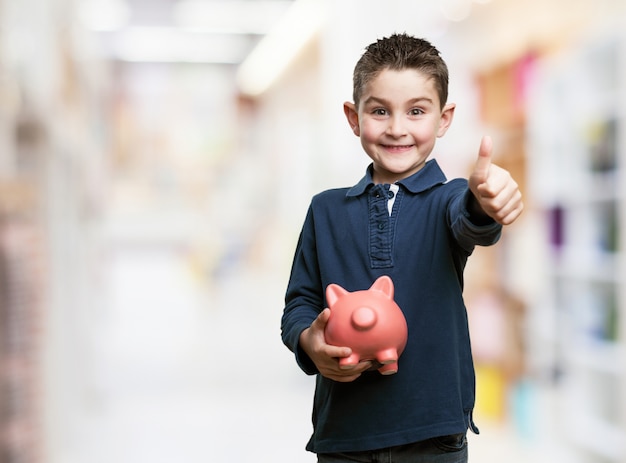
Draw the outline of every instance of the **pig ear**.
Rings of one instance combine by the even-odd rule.
[[[348,293],[345,289],[340,286],[336,284],[331,284],[327,286],[326,293],[326,299],[329,306],[330,307],[334,305],[340,297]]]
[[[373,284],[370,289],[379,291],[386,295],[389,299],[393,299],[394,293],[394,287],[393,282],[389,276],[383,275],[376,280]]]

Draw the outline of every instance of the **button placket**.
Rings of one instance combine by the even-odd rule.
[[[370,249],[370,261],[373,268],[387,268],[393,266],[392,257],[392,239],[390,227],[390,219],[388,209],[389,193],[394,194],[389,189],[389,185],[375,185],[370,192],[369,199],[369,215],[370,229],[369,233]]]

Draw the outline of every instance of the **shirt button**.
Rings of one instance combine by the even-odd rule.
[[[392,191],[388,191],[387,193],[387,197],[390,199],[394,197],[394,192]]]
[[[385,223],[383,222],[379,222],[378,227],[381,231],[382,230],[385,228]]]

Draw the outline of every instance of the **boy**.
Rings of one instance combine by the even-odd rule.
[[[351,129],[372,161],[363,179],[353,187],[322,192],[313,198],[296,248],[282,319],[282,340],[295,354],[298,365],[308,374],[317,374],[313,416],[314,432],[307,446],[324,463],[349,461],[376,462],[427,462],[458,463],[467,461],[466,430],[478,432],[472,420],[475,381],[465,307],[462,296],[464,264],[476,245],[492,245],[499,239],[502,226],[513,222],[524,208],[518,187],[507,171],[491,164],[492,140],[483,137],[474,169],[469,178],[447,181],[435,160],[428,160],[437,139],[445,134],[452,121],[456,105],[447,102],[448,70],[437,49],[427,41],[404,34],[396,34],[369,44],[354,70],[353,103],[345,102],[344,111]],[[399,373],[389,376],[379,375],[371,361],[364,361],[353,367],[339,368],[338,358],[350,356],[350,348],[326,344],[323,331],[330,313],[323,295],[327,285],[334,282],[349,291],[367,289],[382,274],[389,275],[395,283],[395,299],[407,318],[409,339],[399,362]]]

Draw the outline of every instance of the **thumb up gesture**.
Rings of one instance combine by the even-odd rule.
[[[501,224],[506,225],[511,224],[521,213],[523,209],[522,196],[517,184],[508,171],[492,163],[492,139],[486,135],[481,142],[477,161],[468,180],[470,189],[474,196],[478,205],[482,212]]]

